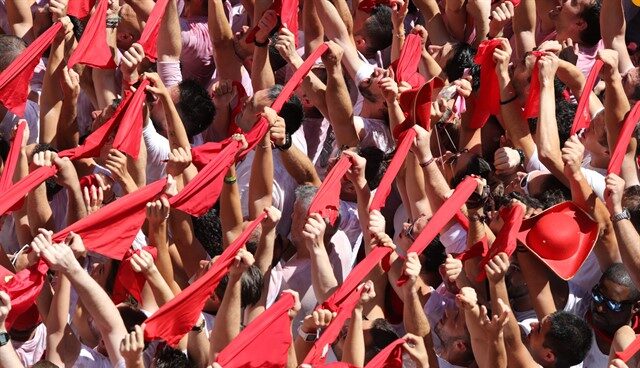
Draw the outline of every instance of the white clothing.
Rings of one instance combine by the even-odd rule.
[[[41,360],[47,347],[46,337],[47,337],[46,327],[43,322],[35,328],[32,338],[24,342],[18,342],[14,340],[11,340],[12,345],[21,362],[25,367],[29,367]]]

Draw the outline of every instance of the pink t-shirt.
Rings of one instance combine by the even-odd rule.
[[[182,74],[185,79],[193,79],[203,86],[206,86],[212,77],[215,67],[213,57],[213,50],[208,28],[207,17],[193,17],[180,19],[182,45],[182,52],[180,58],[182,65]]]
[[[597,51],[604,48],[603,40],[600,40],[595,46],[591,47],[586,47],[579,43],[579,48],[578,59],[576,65],[581,71],[587,77],[595,62]]]

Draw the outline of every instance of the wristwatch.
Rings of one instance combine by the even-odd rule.
[[[299,335],[304,341],[309,342],[313,342],[317,340],[319,336],[319,330],[315,330],[317,331],[311,333],[307,333],[302,330],[302,326],[301,324],[298,328],[298,333]]]
[[[203,318],[201,323],[197,325],[192,327],[191,331],[199,333],[202,332],[205,326],[205,321]]]
[[[10,340],[10,335],[6,332],[0,332],[0,347],[1,347],[7,344]]]
[[[623,208],[622,212],[615,214],[611,216],[611,221],[615,223],[625,219],[630,219],[630,214],[627,208]]]
[[[286,151],[287,150],[292,146],[292,142],[291,135],[288,133],[286,133],[285,138],[285,142],[281,145],[275,145],[276,148],[282,151]]]

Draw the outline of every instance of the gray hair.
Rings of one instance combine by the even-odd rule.
[[[0,71],[4,71],[20,54],[26,47],[25,42],[20,38],[15,36],[9,35],[0,35]]]
[[[303,206],[307,210],[309,209],[310,205],[318,190],[318,187],[311,185],[301,185],[296,188],[295,193],[296,202]]]

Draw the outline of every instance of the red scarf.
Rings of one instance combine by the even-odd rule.
[[[12,326],[17,322],[19,318],[33,307],[38,296],[43,286],[46,273],[48,268],[44,261],[41,260],[34,265],[19,272],[14,275],[9,271],[0,266],[2,270],[3,277],[0,281],[0,290],[4,291],[10,296],[12,308],[5,323],[7,330],[11,330]],[[7,281],[8,276],[12,278]]]
[[[375,7],[379,5],[383,5],[391,7],[392,3],[392,0],[361,0],[358,6],[358,9],[367,13],[371,13]]]
[[[216,362],[225,368],[265,368],[269,367],[276,368],[285,367],[288,359],[288,350],[292,343],[291,328],[291,321],[288,314],[289,310],[294,307],[294,297],[289,293],[282,293],[279,300],[255,319],[218,354]]]
[[[363,290],[363,287],[361,289],[353,292],[344,300],[338,308],[336,318],[335,316],[308,353],[304,360],[303,364],[308,364],[315,365],[324,363],[326,358],[326,349],[336,340],[346,320],[349,319],[359,300]]]
[[[399,103],[406,117],[405,121],[394,128],[393,133],[394,138],[399,139],[401,133],[409,129],[415,124],[417,124],[427,130],[431,130],[431,101],[434,88],[441,88],[443,85],[443,81],[436,77],[421,86],[402,93],[399,97]]]
[[[459,254],[455,258],[461,260],[459,261],[465,262],[465,261],[473,258],[480,257],[484,258],[487,254],[489,249],[488,246],[488,240],[485,235],[481,240],[472,245],[470,248]]]
[[[163,193],[166,183],[166,178],[152,183],[105,206],[88,216],[70,225],[52,236],[54,242],[62,242],[71,231],[80,235],[87,249],[99,253],[112,259],[121,260],[130,248],[134,239],[144,222],[146,215],[145,211],[147,202],[154,200]]]
[[[539,71],[539,67],[538,62],[540,58],[544,53],[540,51],[533,51],[532,53],[536,58],[531,75],[528,99],[527,100],[524,109],[523,114],[524,118],[536,118],[539,116],[540,102],[540,90]]]
[[[45,51],[52,43],[57,33],[62,27],[61,22],[56,22],[23,51],[7,68],[0,73],[0,102],[10,111],[16,115],[23,117],[29,92],[29,84],[35,69]]]
[[[234,163],[237,152],[241,149],[238,141],[232,141],[220,151],[218,155],[203,168],[198,173],[180,192],[169,200],[172,208],[175,208],[194,216],[200,216],[207,212],[215,203],[219,197],[222,190],[224,176],[227,172],[230,166]]]
[[[102,69],[115,69],[117,66],[114,61],[114,57],[107,41],[107,32],[106,21],[109,0],[101,0],[98,5],[94,13],[89,20],[75,50],[70,57],[68,61],[68,67],[70,68],[79,63]]]
[[[274,10],[278,15],[280,27],[286,24],[287,28],[294,34],[295,44],[298,45],[298,18],[299,0],[274,0],[268,10]],[[254,43],[256,33],[261,28],[257,25],[247,33],[245,41],[248,43]]]
[[[314,213],[318,213],[324,218],[328,218],[330,223],[334,224],[339,215],[341,183],[343,177],[352,164],[349,156],[343,155],[327,175],[318,190],[309,208],[308,213],[309,216]]]
[[[619,133],[617,142],[611,156],[607,171],[608,175],[612,173],[620,175],[621,168],[627,148],[637,124],[640,119],[640,101],[635,104],[628,114]]]
[[[205,304],[233,262],[238,251],[246,242],[251,234],[260,223],[266,217],[266,213],[262,213],[259,217],[252,222],[223,252],[207,272],[177,295],[168,303],[164,305],[145,321],[146,327],[144,332],[146,341],[158,339],[165,340],[170,346],[176,346],[182,337],[189,332],[196,322]]]
[[[69,0],[67,10],[67,14],[75,17],[80,19],[84,18],[90,14],[91,10],[95,4],[96,0]]]
[[[162,19],[164,16],[167,5],[169,0],[157,0],[155,5],[147,20],[145,27],[140,37],[139,42],[144,48],[146,58],[153,62],[157,61],[157,40]]]
[[[419,64],[423,47],[421,37],[415,34],[408,34],[404,43],[400,54],[395,66],[396,76],[396,80],[398,83],[403,82],[407,82],[414,88],[421,86],[425,83],[425,79],[418,71]]]
[[[394,155],[388,167],[379,184],[369,207],[369,211],[378,210],[382,209],[391,190],[394,181],[408,154],[416,134],[415,129],[410,129],[402,133]]]
[[[390,344],[376,355],[364,368],[402,368],[403,365],[402,362],[403,344],[406,342],[403,338],[399,338]]]
[[[131,259],[134,254],[140,254],[140,250],[128,249],[122,261],[118,270],[111,298],[116,305],[126,300],[127,296],[130,295],[139,302],[141,301],[142,290],[146,282],[145,276],[141,273],[134,271],[131,265]],[[154,247],[147,246],[142,249],[151,254],[154,260],[157,258],[157,249]]]
[[[516,249],[517,243],[517,235],[523,221],[524,210],[518,204],[499,211],[504,221],[504,224],[493,243],[488,253],[484,256],[479,265],[479,272],[476,279],[477,282],[482,282],[486,277],[484,266],[496,255],[501,252],[505,253],[510,257]]]
[[[13,182],[13,177],[19,156],[20,151],[25,128],[26,124],[27,124],[25,120],[21,120],[18,126],[15,137],[11,143],[10,149],[6,160],[4,163],[4,168],[2,173],[0,176],[0,192],[4,192],[12,186]]]
[[[11,210],[15,210],[22,207],[22,202],[28,193],[49,178],[54,176],[57,172],[57,166],[45,166],[35,170],[19,181],[0,193],[0,216]]]
[[[62,151],[57,155],[60,157],[69,157],[72,159],[95,157],[99,156],[101,150],[106,144],[114,131],[116,131],[112,147],[121,151],[136,159],[139,155],[141,138],[142,140],[143,112],[144,101],[146,94],[145,89],[149,82],[148,80],[143,80],[138,87],[135,93],[124,94],[126,95],[116,110],[111,118],[87,137],[83,145]]]
[[[493,58],[493,54],[495,49],[500,46],[501,41],[496,39],[482,41],[478,48],[474,61],[477,64],[481,66],[480,77],[480,88],[477,95],[477,99],[475,104],[470,126],[471,128],[476,129],[483,127],[490,115],[497,115],[500,111],[500,92],[498,80],[495,70],[496,64]]]
[[[420,255],[428,246],[431,242],[454,216],[456,212],[461,208],[469,197],[477,187],[477,183],[473,177],[468,176],[457,187],[449,199],[443,203],[429,221],[426,227],[422,231],[407,251],[407,253],[415,252]],[[398,281],[398,286],[402,286],[408,280],[407,276],[403,274]]]
[[[599,72],[603,65],[602,60],[596,60],[588,76],[579,101],[574,118],[571,131],[571,135],[576,134],[580,129],[587,128],[590,122],[590,116],[588,108],[591,91],[592,91],[598,76]]]

